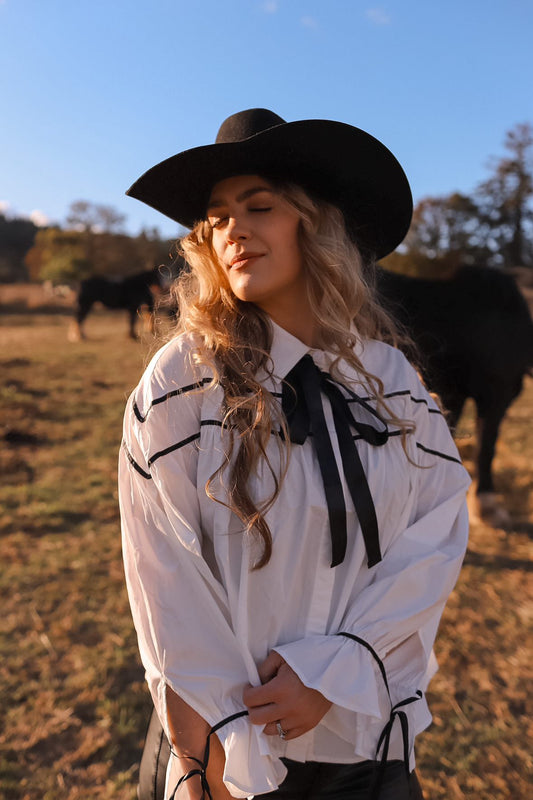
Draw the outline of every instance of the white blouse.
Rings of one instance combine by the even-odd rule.
[[[288,471],[273,507],[265,514],[273,537],[273,554],[266,567],[251,570],[262,549],[255,538],[244,533],[242,524],[226,506],[206,496],[205,484],[224,460],[226,432],[221,427],[222,389],[201,391],[198,385],[210,381],[207,369],[191,365],[191,341],[184,335],[169,342],[155,355],[127,404],[119,472],[119,483],[126,581],[146,677],[160,721],[169,736],[165,697],[167,684],[213,726],[244,709],[242,688],[260,683],[256,667],[275,648],[306,685],[321,692],[333,704],[316,728],[290,742],[266,735],[243,715],[225,724],[216,732],[226,753],[224,782],[236,798],[273,791],[287,773],[279,757],[338,763],[375,759],[381,732],[392,719],[388,759],[404,757],[402,726],[390,708],[408,698],[411,702],[400,707],[408,719],[410,764],[414,767],[413,740],[432,721],[423,693],[437,668],[432,647],[443,608],[457,578],[467,543],[468,522],[465,499],[469,481],[441,412],[402,353],[382,342],[366,341],[357,351],[365,369],[383,380],[386,400],[397,417],[415,422],[416,432],[407,435],[405,449],[396,428],[390,423],[387,444],[377,447],[354,435],[375,507],[382,560],[370,569],[360,526],[344,476],[331,406],[324,394],[321,399],[342,482],[347,516],[347,547],[343,562],[331,568],[332,543],[324,487],[312,440],[292,445]],[[273,323],[272,357],[274,378],[264,377],[264,386],[281,398],[281,379],[309,352],[318,367],[326,372],[334,357],[309,347]],[[272,476],[263,462],[248,479],[252,496],[259,501],[272,493]],[[346,382],[360,397],[368,397],[363,380],[344,363]],[[273,434],[268,451],[272,463],[279,462],[279,450]],[[354,403],[352,412],[369,422],[365,408]],[[215,495],[224,499],[223,476],[214,486]]]

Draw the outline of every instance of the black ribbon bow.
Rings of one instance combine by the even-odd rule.
[[[322,372],[314,362],[311,355],[307,354],[295,365],[285,377],[282,386],[282,407],[287,420],[291,443],[303,444],[311,433],[313,437],[313,443],[318,460],[326,496],[332,543],[332,568],[344,561],[347,544],[346,510],[342,485],[323,410],[321,392],[327,396],[331,405],[344,473],[361,527],[366,549],[369,568],[381,561],[378,527],[374,504],[351,429],[355,428],[361,438],[370,444],[380,446],[386,443],[389,435],[387,424],[373,408],[347,387],[343,386],[350,399],[371,414],[381,424],[379,429],[355,419],[345,394],[329,373]]]

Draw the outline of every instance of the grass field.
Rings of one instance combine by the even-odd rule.
[[[47,314],[7,305],[0,324],[1,411],[0,498],[2,513],[0,532],[0,799],[5,800],[133,800],[135,793],[136,773],[149,707],[123,582],[116,489],[116,462],[124,403],[153,347],[151,338],[136,343],[126,339],[126,319],[102,312],[88,319],[88,340],[77,344],[67,342],[68,316],[63,308]],[[445,612],[437,647],[441,670],[431,685],[431,703],[435,719],[432,728],[419,738],[418,760],[427,799],[474,797],[478,800],[526,800],[531,761],[527,740],[532,711],[528,709],[531,654],[526,650],[532,607],[530,544],[533,530],[533,383],[530,379],[505,421],[496,461],[497,483],[514,522],[509,532],[473,523],[469,553],[458,585]],[[459,445],[469,468],[474,454],[473,421],[468,411],[460,424]]]

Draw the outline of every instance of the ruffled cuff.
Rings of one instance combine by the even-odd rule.
[[[365,641],[352,634],[345,633],[339,636],[314,636],[275,648],[297,674],[305,685],[320,692],[334,704],[322,720],[323,726],[353,745],[354,751],[360,758],[377,759],[381,752],[385,760],[391,758],[403,760],[408,769],[414,768],[414,737],[431,723],[431,716],[422,692],[409,685],[396,684],[390,688],[383,662],[377,652]]]
[[[389,717],[390,707],[378,666],[367,650],[342,636],[315,635],[274,648],[289,665],[307,687],[317,690],[333,703],[351,711],[366,715],[382,721]]]
[[[225,752],[226,760],[223,780],[231,795],[238,798],[244,798],[251,795],[267,793],[276,790],[284,779],[287,773],[287,769],[279,758],[271,755],[267,737],[260,727],[251,725],[247,717],[242,717],[220,728],[217,733]]]
[[[361,715],[338,705],[333,705],[321,721],[321,725],[325,727],[328,731],[350,743],[356,756],[362,759],[375,760],[377,755],[377,746],[384,727],[383,720]],[[405,712],[408,718],[408,725],[409,737],[408,746],[410,755],[409,764],[409,770],[415,769],[414,746],[414,741],[417,735],[427,728],[431,724],[432,718],[424,695],[415,702],[405,707]],[[404,760],[404,744],[398,724],[391,739],[388,759]],[[408,697],[410,693],[409,687],[405,687],[403,696]]]
[[[276,789],[285,778],[287,771],[278,756],[272,754],[268,738],[263,732],[261,727],[252,725],[249,721],[245,707],[232,702],[227,696],[224,709],[211,710],[209,715],[203,707],[200,712],[212,727],[211,737],[217,735],[225,752],[225,767],[223,779],[231,795],[238,798],[245,798],[251,795],[267,793]],[[157,712],[169,741],[170,737],[166,707],[166,680],[158,675],[147,674],[148,682]],[[193,705],[192,698],[188,697],[186,692],[182,692],[186,701]]]

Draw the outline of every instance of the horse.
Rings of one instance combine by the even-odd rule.
[[[506,527],[510,524],[509,515],[499,502],[495,492],[492,466],[500,425],[509,407],[521,391],[525,375],[533,373],[533,323],[528,306],[512,275],[487,267],[466,266],[460,268],[452,278],[447,280],[428,280],[409,277],[378,269],[377,288],[383,302],[411,336],[422,358],[421,372],[429,388],[439,396],[446,411],[450,428],[455,430],[466,400],[472,397],[477,411],[476,511],[483,519],[497,526]]]
[[[82,281],[77,295],[75,315],[69,334],[69,340],[76,341],[85,338],[83,324],[94,304],[98,302],[111,309],[127,310],[129,316],[129,336],[133,339],[137,339],[136,324],[139,312],[144,311],[148,320],[149,329],[153,334],[154,328],[154,309],[155,297],[161,294],[165,288],[165,280],[159,268],[156,268],[126,277],[116,277],[93,276]]]

